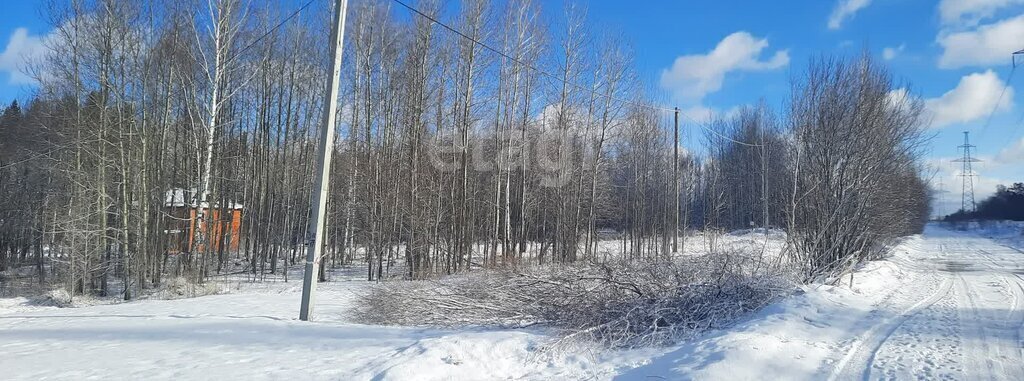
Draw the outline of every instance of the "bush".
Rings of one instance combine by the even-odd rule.
[[[362,296],[353,316],[357,321],[374,324],[453,327],[460,326],[525,327],[537,324],[557,328],[567,339],[587,339],[618,348],[668,344],[687,334],[726,325],[745,313],[758,309],[788,292],[792,283],[779,276],[745,276],[725,259],[727,255],[691,257],[681,261],[619,262],[607,264],[585,263],[556,267],[536,268],[523,271],[503,270],[488,270],[452,276],[433,281],[399,282],[379,284]]]
[[[54,306],[63,308],[72,306],[72,298],[68,291],[62,288],[58,288],[50,291],[43,295],[38,304],[43,305]]]
[[[156,291],[148,297],[158,299],[172,299],[189,298],[202,296],[219,294],[226,291],[224,286],[218,283],[210,282],[199,284],[179,276],[168,280],[163,286],[163,288]]]
[[[920,98],[896,87],[888,71],[866,54],[857,60],[827,59],[811,63],[804,79],[795,83],[788,120],[793,132],[792,169],[794,173],[789,212],[789,237],[795,260],[804,268],[805,282],[836,282],[844,272],[865,260],[884,254],[885,247],[896,238],[921,232],[931,212],[928,186],[923,177],[923,154],[927,139],[924,133],[923,102]]]

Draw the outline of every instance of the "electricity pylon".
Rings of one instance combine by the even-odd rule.
[[[972,163],[981,161],[972,156],[971,150],[977,147],[969,143],[969,132],[964,130],[964,144],[958,147],[963,150],[963,154],[962,158],[953,161],[958,162],[962,165],[960,176],[962,177],[962,205],[961,210],[965,213],[974,212],[976,208],[973,179],[977,175],[973,172]]]

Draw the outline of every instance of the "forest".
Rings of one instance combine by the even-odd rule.
[[[944,220],[950,222],[957,222],[975,220],[987,220],[996,221],[1001,220],[1020,221],[1024,221],[1024,183],[1014,183],[1012,186],[998,185],[995,193],[977,204],[974,210],[960,210],[945,217]]]
[[[676,257],[688,245],[710,246],[714,256],[714,236],[741,229],[786,232],[784,255],[803,281],[833,280],[863,260],[880,257],[895,238],[920,232],[930,213],[931,192],[923,174],[924,117],[921,98],[898,88],[885,66],[868,55],[816,58],[792,74],[791,94],[778,108],[763,102],[699,122],[679,113],[639,72],[628,40],[589,24],[584,6],[549,9],[539,0],[462,0],[454,4],[431,0],[413,2],[423,17],[390,0],[358,0],[348,3],[341,83],[320,280],[329,281],[330,268],[358,266],[367,281],[418,280],[493,269],[558,268],[578,263],[605,264],[638,276],[661,273],[650,264]],[[20,291],[62,288],[72,295],[96,295],[132,299],[174,278],[201,284],[224,274],[243,274],[253,281],[287,278],[304,260],[318,133],[329,66],[329,1],[314,0],[289,10],[272,1],[47,0],[41,10],[55,31],[47,40],[47,58],[30,65],[39,86],[31,100],[7,105],[0,120],[0,274],[23,268],[33,281]],[[236,234],[223,233],[233,229],[229,205],[241,208]],[[180,214],[171,209],[183,206],[195,212]]]

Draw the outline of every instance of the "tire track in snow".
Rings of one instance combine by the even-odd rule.
[[[1013,295],[1013,302],[1011,314],[1007,315],[1007,321],[1014,331],[1013,348],[1011,348],[1012,354],[1016,356],[1015,360],[1009,362],[1015,366],[1015,374],[1010,378],[1020,380],[1024,379],[1024,337],[1022,337],[1022,331],[1024,331],[1024,308],[1021,308],[1021,301],[1024,300],[1024,278],[1017,274],[1012,274],[1013,278],[1008,279],[1013,285],[1008,287]]]
[[[989,352],[984,328],[981,326],[982,318],[979,313],[974,294],[963,276],[958,274],[957,279],[958,311],[960,325],[964,328],[970,328],[972,332],[966,332],[962,339],[963,349],[961,355],[964,361],[963,374],[965,379],[980,380],[984,376],[988,376],[984,379],[992,379],[993,370],[992,365],[984,356]]]
[[[958,274],[963,295],[960,305],[969,308],[969,318],[965,319],[963,308],[960,309],[961,327],[971,329],[972,336],[965,337],[966,351],[964,357],[966,365],[963,376],[967,379],[1012,380],[1024,380],[1024,350],[1022,350],[1021,331],[1024,327],[1024,310],[1020,304],[1024,297],[1024,278],[1007,267],[1007,262],[1014,262],[991,250],[992,241],[980,240],[972,240],[965,246],[981,260],[986,260],[989,273],[999,279],[998,283],[992,282],[976,275],[970,277],[976,281],[970,283],[963,274]],[[987,301],[980,291],[998,286],[996,294],[1008,298],[1007,303]],[[1002,307],[1009,305],[1009,310],[1002,314],[995,313]]]
[[[927,298],[923,299],[895,316],[887,319],[873,326],[869,330],[859,337],[844,357],[833,370],[829,378],[830,381],[861,379],[869,379],[873,363],[878,351],[890,336],[906,321],[921,310],[929,307],[943,298],[950,292],[953,282],[952,277],[945,277],[935,293]]]
[[[1024,276],[1022,276],[1019,268],[1007,272],[1013,277],[1012,279],[1015,287],[1011,287],[1014,291],[1014,306],[1015,316],[1009,316],[1011,322],[1016,321],[1014,345],[1014,350],[1018,360],[1013,362],[1017,367],[1016,379],[1020,380],[1024,380],[1024,309],[1022,303],[1024,300]],[[1024,255],[1024,251],[1014,246],[1003,244],[998,245],[1005,248],[1015,253],[1014,255]]]
[[[1009,269],[999,264],[993,256],[997,254],[987,250],[978,251],[992,263],[994,271],[1000,272],[1000,280],[1006,285],[1006,289],[1011,298],[1010,309],[998,326],[1003,331],[1012,331],[1012,347],[1005,351],[1006,348],[997,348],[997,354],[999,358],[1004,359],[1001,364],[1004,368],[996,375],[1009,380],[1024,380],[1024,332],[1024,309],[1021,304],[1024,299],[1024,278],[1014,269]],[[1012,255],[1024,254],[1024,252],[1011,246],[999,244],[1015,253]],[[1012,369],[1005,369],[1009,365]]]

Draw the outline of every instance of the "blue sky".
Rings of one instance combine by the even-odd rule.
[[[619,34],[634,45],[636,63],[644,77],[693,118],[699,119],[763,100],[778,109],[789,93],[788,78],[801,72],[811,58],[829,54],[856,55],[865,49],[889,65],[900,84],[926,99],[934,136],[929,157],[939,171],[935,182],[948,190],[938,206],[943,214],[960,203],[958,169],[950,160],[958,155],[956,146],[962,142],[962,131],[969,130],[983,162],[977,166],[978,199],[992,193],[998,183],[1024,182],[1024,95],[1015,90],[1024,87],[1024,67],[1010,79],[1010,52],[1024,48],[1024,0],[899,0],[677,1],[596,1],[578,1],[589,9],[589,20],[595,31]],[[17,72],[23,57],[34,53],[49,31],[38,10],[39,4],[31,1],[6,1],[0,19],[0,102],[27,98],[33,88],[31,80]],[[545,1],[546,11],[557,20],[562,5]],[[986,129],[986,121],[993,108],[996,112]]]
[[[960,168],[950,161],[958,155],[957,145],[962,144],[963,130],[972,131],[972,140],[984,162],[975,165],[979,176],[976,187],[979,199],[994,192],[996,184],[1024,181],[1024,95],[1013,90],[1024,83],[1024,73],[1016,73],[1008,84],[1012,52],[1024,48],[1024,0],[791,0],[786,2],[722,0],[716,1],[666,1],[652,2],[596,1],[589,3],[591,19],[598,25],[622,34],[634,43],[640,68],[649,79],[673,95],[672,100],[697,118],[708,112],[721,112],[763,100],[779,109],[789,93],[788,79],[804,70],[810,59],[826,54],[855,55],[866,49],[889,66],[899,84],[926,99],[933,136],[928,160],[939,170],[934,182],[949,192],[942,194],[937,213],[947,213],[960,206]],[[986,122],[992,110],[997,110],[986,128]],[[722,81],[708,81],[709,76]]]

